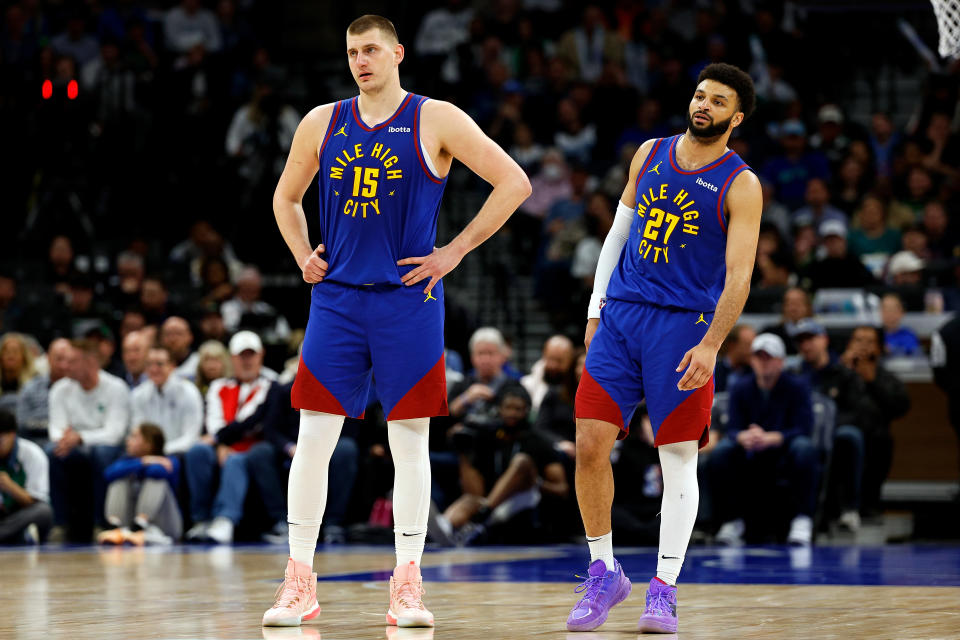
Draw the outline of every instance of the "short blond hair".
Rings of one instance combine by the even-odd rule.
[[[367,14],[356,19],[347,27],[347,35],[358,35],[373,29],[378,29],[394,43],[399,43],[398,35],[395,27],[392,22],[388,19],[379,15]]]
[[[36,374],[33,355],[30,350],[27,338],[24,334],[13,332],[9,332],[0,337],[0,354],[8,343],[16,343],[20,348],[23,355],[24,364],[19,373],[18,380],[21,387]],[[2,367],[2,362],[0,362],[0,367]]]

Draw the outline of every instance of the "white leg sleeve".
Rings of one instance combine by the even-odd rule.
[[[412,561],[419,566],[424,546],[430,505],[431,477],[429,454],[429,417],[388,422],[388,437],[395,467],[395,478],[393,494],[393,509],[397,566],[404,565]]]
[[[340,435],[344,420],[343,416],[305,410],[300,410],[300,427],[296,451],[291,465],[288,486],[288,513],[290,557],[311,567],[327,498],[328,484],[328,469],[330,460]]]
[[[698,441],[686,441],[658,447],[664,486],[661,511],[661,521],[657,577],[668,584],[674,585],[678,577],[697,516],[699,499],[699,490],[697,478],[697,463]]]

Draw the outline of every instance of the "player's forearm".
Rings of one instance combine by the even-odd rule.
[[[299,266],[313,251],[309,241],[308,228],[304,211],[301,203],[295,202],[279,197],[275,197],[273,202],[275,217],[280,231],[287,245]]]
[[[531,193],[530,183],[521,171],[518,175],[497,183],[478,213],[462,232],[456,236],[450,244],[456,248],[464,255],[481,244],[494,234],[509,218],[519,206]]]
[[[728,272],[724,289],[720,297],[710,326],[702,342],[718,349],[737,321],[744,306],[750,290],[750,275],[735,275]]]

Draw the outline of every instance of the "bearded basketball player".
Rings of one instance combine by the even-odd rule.
[[[683,135],[646,141],[635,154],[612,228],[605,239],[596,272],[585,337],[588,353],[576,399],[576,490],[591,556],[587,579],[576,590],[584,595],[568,616],[567,629],[579,632],[594,629],[604,623],[611,608],[628,597],[632,586],[612,551],[611,510],[614,488],[610,454],[616,440],[625,437],[636,406],[645,397],[660,459],[664,484],[657,574],[650,582],[639,627],[642,632],[674,633],[677,629],[677,580],[697,514],[699,495],[696,472],[698,450],[707,440],[713,396],[713,371],[719,347],[741,313],[749,291],[762,209],[761,187],[755,174],[727,145],[732,131],[754,110],[754,84],[746,73],[730,64],[711,64],[702,71],[688,110],[688,127]]]
[[[499,228],[531,192],[524,171],[457,106],[404,91],[398,78],[405,51],[390,20],[367,14],[349,25],[346,35],[347,62],[360,91],[357,96],[313,109],[300,123],[274,197],[274,212],[281,232],[306,281],[312,284],[310,315],[291,401],[300,411],[300,431],[290,471],[288,509],[290,558],[274,604],[263,616],[263,625],[295,626],[320,616],[312,563],[327,496],[329,462],[346,416],[362,416],[372,376],[388,423],[389,443],[396,470],[393,499],[397,564],[390,582],[387,624],[403,627],[434,626],[434,615],[424,606],[420,562],[426,535],[431,486],[428,447],[429,417],[447,414],[443,332],[444,310],[442,277]],[[454,157],[494,187],[474,219],[449,244],[435,249],[439,205]],[[318,173],[321,244],[315,248],[309,241],[302,196]]]

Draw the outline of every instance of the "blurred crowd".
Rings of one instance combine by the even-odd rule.
[[[400,70],[406,87],[462,106],[529,173],[534,193],[506,225],[511,271],[531,276],[531,292],[557,330],[530,371],[517,371],[508,338],[492,327],[481,328],[448,298],[447,362],[451,418],[434,420],[432,540],[448,544],[575,536],[573,399],[583,356],[576,348],[598,256],[636,148],[646,139],[683,132],[696,76],[707,63],[726,60],[751,72],[757,86],[758,110],[729,143],[759,173],[765,190],[763,222],[748,312],[780,315],[782,321],[766,328],[737,327],[718,364],[719,407],[702,471],[729,482],[728,469],[773,476],[797,490],[780,524],[763,523],[755,530],[809,542],[804,517],[835,519],[852,529],[878,509],[879,488],[890,469],[890,421],[908,410],[902,386],[883,366],[888,355],[931,356],[941,387],[957,388],[955,329],[935,334],[931,345],[903,325],[905,313],[960,310],[960,151],[957,74],[925,72],[894,34],[875,57],[856,53],[869,33],[786,2],[627,0],[585,4],[556,0],[446,1],[396,17],[408,54]],[[306,315],[302,289],[269,290],[270,277],[295,271],[270,214],[271,196],[300,116],[316,104],[346,97],[346,77],[314,72],[281,46],[277,7],[257,0],[50,3],[22,0],[0,2],[0,121],[4,230],[0,237],[0,540],[42,539],[54,524],[56,538],[87,540],[97,531],[105,542],[285,538],[285,474],[296,446],[297,416],[289,407],[289,389]],[[374,397],[363,421],[348,421],[332,463],[325,541],[389,539],[391,465],[383,418]],[[620,525],[639,541],[655,539],[660,479],[642,407],[630,435],[615,451],[615,472],[643,478],[643,490],[617,496]],[[845,79],[853,67],[868,76],[883,60],[923,76],[922,92],[901,97],[898,111],[863,108]],[[836,304],[870,306],[883,324],[832,337],[813,318],[812,296],[835,288],[854,289]],[[703,529],[731,542],[750,534],[754,510],[726,503],[704,496]],[[820,45],[833,28],[844,34],[833,61]],[[814,408],[833,403],[834,419],[821,424]],[[463,178],[457,186],[482,195],[484,186]],[[321,46],[335,60],[336,45]]]

